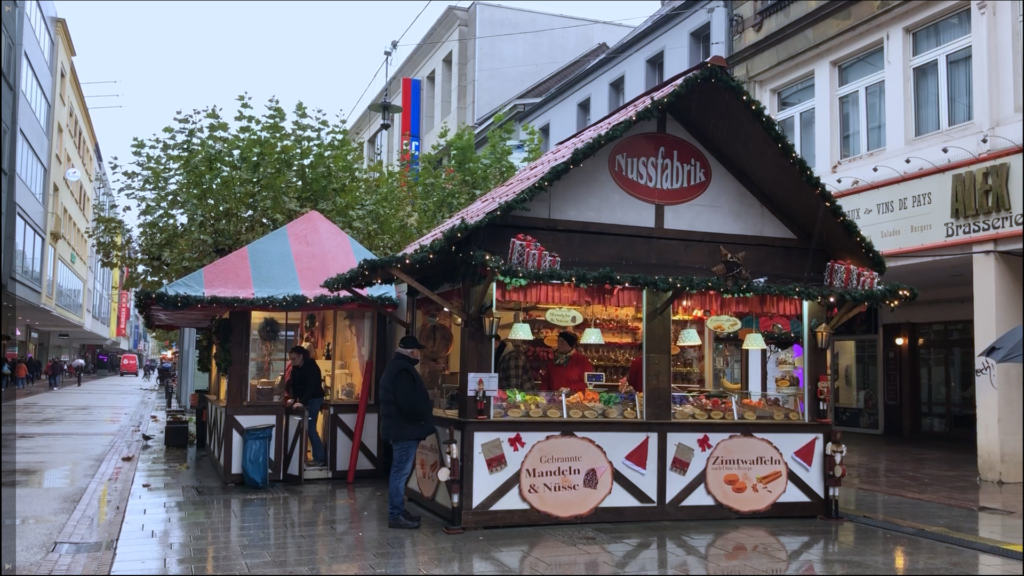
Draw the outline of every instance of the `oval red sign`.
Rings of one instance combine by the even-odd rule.
[[[609,171],[616,184],[630,195],[645,202],[664,205],[678,205],[693,200],[702,194],[709,187],[712,176],[710,163],[700,150],[685,140],[668,134],[658,133],[644,133],[625,138],[613,147],[609,159]]]

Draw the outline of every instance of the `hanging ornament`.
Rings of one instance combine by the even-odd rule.
[[[727,288],[732,288],[736,280],[745,281],[750,280],[750,275],[743,266],[743,261],[745,256],[745,252],[734,255],[720,245],[720,251],[721,263],[711,269],[712,272],[721,277]]]

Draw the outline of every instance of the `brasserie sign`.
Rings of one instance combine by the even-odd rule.
[[[1024,225],[1021,172],[1023,156],[1017,155],[977,164],[963,169],[939,173],[844,197],[839,200],[846,213],[872,241],[876,248],[883,252],[918,247],[934,248],[946,242],[981,241],[1014,232],[1020,234]]]

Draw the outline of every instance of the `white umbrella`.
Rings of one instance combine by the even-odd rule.
[[[72,362],[72,366],[77,367],[84,367],[86,363],[83,359],[77,359]]]

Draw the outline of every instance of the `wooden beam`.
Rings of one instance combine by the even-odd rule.
[[[477,291],[473,296],[470,307],[468,311],[471,319],[475,319],[479,317],[483,305],[483,301],[489,290],[491,285],[494,281],[496,274],[494,270],[488,270],[488,274],[482,286],[477,287]]]
[[[362,302],[368,305],[389,318],[397,324],[408,330],[410,329],[409,323],[392,312],[366,296],[352,288],[346,288],[345,290]]]
[[[651,317],[654,318],[661,316],[667,308],[671,307],[675,300],[684,293],[687,291],[683,288],[677,288],[670,294],[669,298],[662,302],[653,312]]]
[[[395,267],[387,269],[393,276],[405,282],[430,299],[447,309],[453,314],[466,321],[466,315],[453,305],[442,298],[432,291],[426,288],[415,280]]]
[[[842,325],[863,311],[865,305],[861,304],[857,304],[844,314],[837,315],[833,320],[830,326],[834,331]],[[849,305],[853,303],[848,303]]]

